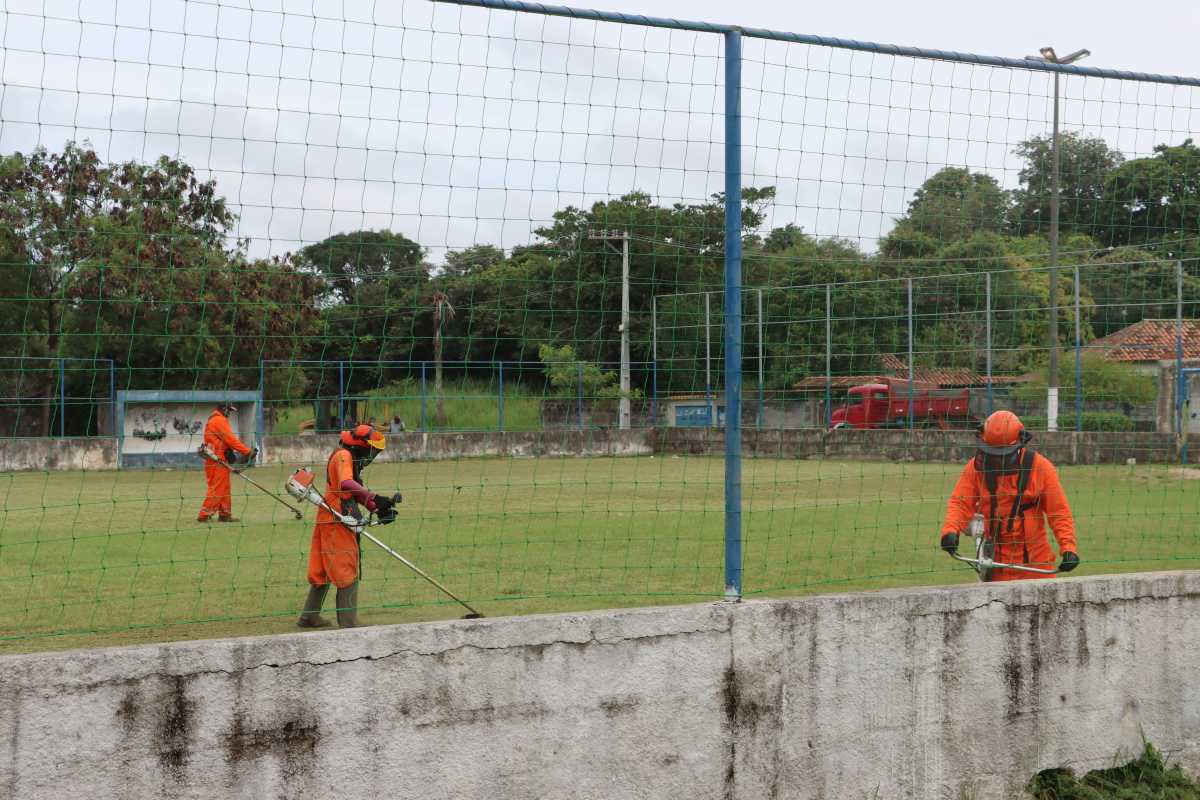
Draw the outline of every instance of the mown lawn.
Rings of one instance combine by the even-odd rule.
[[[0,619],[0,652],[290,631],[306,589],[305,572],[314,509],[306,509],[303,522],[235,477],[235,508],[240,523],[195,523],[204,488],[200,470],[0,474],[0,584],[6,613]],[[405,495],[398,523],[373,530],[489,616],[716,599],[723,594],[723,467],[719,457],[645,457],[639,458],[484,459],[373,465],[365,475],[372,488]],[[972,581],[975,573],[950,561],[936,547],[942,508],[959,466],[946,464],[761,459],[744,462],[745,589],[749,597]],[[1200,567],[1200,471],[1158,466],[1064,467],[1062,475],[1078,521],[1083,565],[1075,574]],[[361,600],[366,622],[387,623],[457,617],[463,612],[398,563],[367,544]],[[295,465],[256,468],[254,479],[278,489]]]

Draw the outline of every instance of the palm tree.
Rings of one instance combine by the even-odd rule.
[[[454,318],[455,311],[447,294],[439,290],[434,292],[432,299],[434,310],[434,321],[435,327],[434,338],[435,382],[435,393],[436,397],[434,425],[445,428],[447,423],[444,406],[444,398],[442,390],[443,373],[442,364],[442,327],[445,320]]]

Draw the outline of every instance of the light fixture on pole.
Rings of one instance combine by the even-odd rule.
[[[1049,361],[1047,395],[1047,430],[1056,431],[1058,427],[1058,405],[1059,385],[1058,362],[1058,265],[1059,231],[1060,171],[1061,160],[1059,124],[1060,84],[1060,73],[1056,69],[1053,73],[1054,90],[1052,140],[1052,172],[1050,206],[1050,272],[1049,295]],[[1086,49],[1080,49],[1064,57],[1058,57],[1053,47],[1039,48],[1040,56],[1026,56],[1026,60],[1039,61],[1059,65],[1068,65],[1087,57],[1091,52]]]

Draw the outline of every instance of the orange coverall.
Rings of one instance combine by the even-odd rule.
[[[1051,462],[1039,453],[1035,455],[1027,487],[1020,503],[1026,508],[1017,515],[1010,534],[1007,525],[1016,492],[1019,475],[1015,472],[997,476],[997,499],[995,516],[999,521],[1000,533],[993,559],[999,562],[1053,569],[1055,557],[1050,545],[1043,522],[1043,513],[1047,519],[1057,541],[1060,554],[1070,551],[1078,553],[1073,516],[1055,468]],[[942,533],[964,533],[973,514],[982,513],[988,530],[992,530],[991,496],[983,473],[977,470],[973,460],[966,464],[949,499]],[[996,581],[1051,577],[1017,570],[994,569],[990,580]]]
[[[207,493],[199,513],[199,518],[202,522],[217,513],[222,518],[230,518],[232,514],[230,470],[205,458],[204,468],[207,485]],[[209,417],[204,430],[204,444],[223,461],[228,462],[228,452],[232,450],[243,455],[250,453],[252,449],[244,444],[234,433],[226,416],[220,410],[214,410]]]
[[[311,585],[318,586],[333,583],[340,589],[349,588],[358,578],[359,545],[356,534],[340,522],[336,522],[331,512],[319,507],[312,536],[308,572],[308,579]],[[327,485],[324,497],[326,504],[339,511],[343,510],[345,501],[351,499],[351,493],[340,489],[343,480],[354,480],[352,454],[344,448],[334,452],[327,465]]]

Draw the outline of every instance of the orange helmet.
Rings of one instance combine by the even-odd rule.
[[[360,424],[350,430],[342,431],[340,435],[340,442],[346,446],[369,447],[382,451],[385,447],[386,443],[384,435],[367,424]]]
[[[984,453],[994,455],[1008,455],[1021,448],[1031,438],[1020,419],[1011,411],[1001,410],[993,413],[987,418],[980,430],[981,443],[980,448]]]

